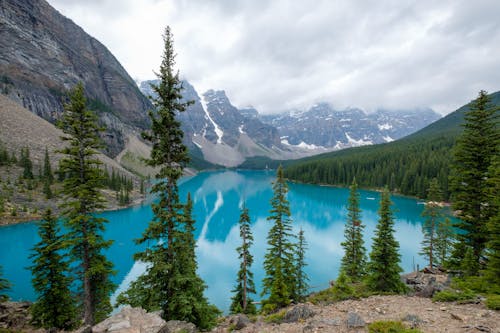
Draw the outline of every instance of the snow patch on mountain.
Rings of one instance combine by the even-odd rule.
[[[393,128],[393,126],[392,125],[388,123],[383,123],[385,124],[378,124],[378,129],[381,131],[385,130],[389,130]]]
[[[346,132],[345,134],[347,139],[348,139],[349,144],[350,144],[353,146],[360,146],[367,145],[371,145],[374,143],[370,140],[366,140],[362,139],[357,140],[353,138]]]
[[[224,133],[210,115],[208,111],[208,106],[204,96],[202,96],[200,100],[203,109],[206,115],[207,120],[208,120],[211,122],[215,129],[215,132],[218,138],[217,141],[218,144],[222,144],[222,138],[224,134]]]

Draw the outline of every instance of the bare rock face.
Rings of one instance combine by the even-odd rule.
[[[79,82],[83,82],[91,107],[97,111],[102,124],[108,129],[104,138],[109,148],[110,155],[116,155],[123,146],[123,131],[128,128],[144,128],[148,123],[147,110],[151,108],[151,104],[139,90],[134,82],[113,55],[99,42],[70,20],[62,15],[44,0],[2,0],[0,4],[0,92],[14,100],[34,113],[51,122],[55,121],[63,110],[67,91]]]

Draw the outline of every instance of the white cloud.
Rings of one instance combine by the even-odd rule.
[[[481,88],[494,92],[499,89],[500,57],[500,21],[496,15],[500,10],[500,2],[494,0],[476,1],[414,1],[406,2],[386,0],[377,2],[355,1],[250,1],[123,0],[118,7],[115,1],[48,0],[52,5],[106,45],[135,79],[149,79],[153,77],[152,71],[158,67],[162,50],[161,32],[168,23],[174,34],[178,65],[182,75],[202,91],[209,88],[224,89],[236,106],[253,105],[264,113],[297,107],[306,107],[318,101],[330,101],[335,107],[356,106],[370,110],[378,107],[393,108],[407,108],[429,106],[443,113],[450,112],[473,98]]]

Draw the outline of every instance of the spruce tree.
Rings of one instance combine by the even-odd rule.
[[[400,273],[403,271],[399,264],[400,262],[399,245],[398,241],[394,238],[394,228],[393,213],[391,209],[391,203],[389,190],[386,186],[381,195],[380,207],[378,212],[379,214],[379,220],[376,229],[370,256],[370,261],[367,268],[367,285],[371,290],[381,292],[394,292],[399,293],[404,291],[405,287],[403,283],[400,279]]]
[[[205,328],[213,324],[212,320],[218,313],[215,307],[208,305],[204,298],[196,300],[184,299],[186,293],[199,296],[205,288],[202,280],[190,273],[190,279],[186,285],[189,290],[181,292],[177,285],[183,280],[180,267],[185,264],[192,273],[193,262],[185,263],[186,255],[177,251],[186,251],[185,244],[187,235],[182,234],[187,231],[186,218],[182,212],[184,208],[179,198],[178,181],[188,160],[187,147],[182,143],[183,133],[176,115],[184,111],[191,102],[182,102],[182,86],[178,72],[174,72],[175,58],[172,33],[167,26],[164,36],[164,48],[160,70],[157,74],[159,81],[158,85],[151,85],[157,97],[151,99],[156,110],[148,112],[151,119],[151,131],[143,134],[143,138],[153,145],[147,165],[160,169],[156,175],[157,182],[152,186],[151,192],[158,195],[158,202],[151,205],[154,216],[140,239],[136,240],[140,244],[150,244],[145,250],[136,254],[135,259],[148,263],[146,271],[120,298],[120,302],[142,307],[148,310],[162,310],[162,317],[166,320],[194,320],[197,326]],[[190,318],[194,306],[198,312],[197,319]],[[189,250],[194,260],[194,248]]]
[[[84,324],[91,325],[105,318],[112,310],[109,296],[115,288],[109,277],[113,274],[112,263],[101,253],[113,243],[105,240],[102,236],[107,220],[96,216],[94,212],[104,208],[104,200],[99,190],[102,186],[102,173],[99,169],[101,163],[96,157],[97,149],[101,147],[98,134],[100,130],[95,113],[87,109],[83,86],[80,82],[70,93],[70,103],[66,105],[61,119],[58,125],[66,135],[61,138],[69,144],[60,152],[65,155],[60,161],[60,171],[66,175],[63,184],[63,193],[66,199],[61,206],[67,231],[66,237],[70,255],[74,265],[79,283],[78,289],[81,293],[81,302]]]
[[[500,158],[497,154],[490,168],[490,173],[491,177],[489,178],[490,188],[490,194],[492,206],[492,215],[488,223],[489,241],[487,244],[487,250],[486,254],[487,262],[486,269],[484,273],[486,279],[490,284],[500,288],[500,194]]]
[[[291,299],[297,298],[296,283],[296,277],[294,257],[294,245],[291,240],[293,236],[292,231],[292,222],[290,216],[290,209],[287,197],[288,187],[283,175],[283,168],[279,166],[276,179],[273,183],[273,196],[271,200],[271,206],[270,215],[267,219],[273,222],[273,224],[269,231],[267,238],[268,247],[264,262],[265,277],[263,280],[263,288],[262,295],[269,294],[269,298],[264,302],[266,310],[271,310],[288,305]]]
[[[46,147],[45,151],[43,169],[43,177],[49,184],[49,185],[53,183],[54,179],[51,166],[50,159],[47,147]]]
[[[19,162],[21,167],[23,167],[23,178],[26,179],[32,179],[34,178],[33,173],[33,164],[30,157],[30,151],[28,147],[26,147],[21,149],[21,157]]]
[[[305,259],[305,253],[307,249],[307,242],[304,235],[304,232],[301,227],[298,234],[298,241],[296,249],[296,259],[295,257],[296,265],[295,269],[296,275],[296,289],[297,297],[296,301],[300,301],[301,302],[305,300],[309,288],[308,281],[309,279],[305,271],[305,266],[307,266]]]
[[[472,248],[473,264],[473,270],[478,273],[488,238],[487,225],[492,216],[489,208],[491,204],[489,194],[489,185],[487,181],[490,176],[490,167],[493,157],[499,154],[500,134],[498,127],[498,108],[490,105],[490,99],[485,91],[480,91],[479,96],[470,104],[470,108],[465,114],[465,120],[463,132],[459,138],[454,149],[450,180],[453,209],[458,212],[459,221],[456,226],[461,231],[457,233],[457,241],[452,255],[455,265],[459,265],[467,252],[467,248]]]
[[[253,237],[251,231],[250,224],[249,209],[243,206],[239,221],[240,238],[242,242],[240,246],[236,249],[239,255],[240,263],[240,268],[237,274],[236,286],[232,291],[234,294],[230,308],[230,312],[233,314],[239,313],[252,314],[256,314],[256,308],[249,295],[256,293],[255,286],[253,279],[253,274],[250,270],[253,263],[253,257],[250,252],[250,248],[253,243]]]
[[[359,194],[357,190],[357,184],[355,179],[354,179],[350,188],[350,193],[348,201],[348,214],[344,232],[345,241],[341,243],[344,249],[344,255],[341,262],[341,270],[348,276],[351,281],[356,282],[361,280],[365,273],[366,267],[366,250],[364,246],[363,233],[364,226],[361,220],[361,211],[359,207]]]
[[[57,220],[52,214],[51,210],[47,209],[43,216],[43,219],[38,227],[38,233],[41,240],[33,247],[31,257],[33,264],[30,268],[33,276],[32,282],[34,288],[38,295],[36,302],[31,306],[31,312],[33,317],[32,322],[35,326],[42,327],[49,329],[54,328],[60,330],[70,330],[76,326],[77,320],[76,305],[70,291],[72,280],[68,275],[69,267],[68,262],[63,253],[65,247],[64,240],[61,236]]]
[[[455,236],[450,218],[446,218],[438,224],[436,232],[435,249],[435,257],[437,264],[443,267],[448,267],[448,262],[449,256],[453,247],[453,240]]]
[[[437,243],[437,230],[440,223],[441,225],[443,215],[440,203],[442,196],[438,181],[435,177],[430,183],[427,196],[428,200],[425,205],[422,215],[425,219],[422,225],[423,238],[422,245],[422,255],[429,260],[429,268],[433,268],[435,263],[435,259]]]

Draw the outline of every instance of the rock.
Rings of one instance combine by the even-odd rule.
[[[31,320],[31,316],[29,310],[31,303],[29,302],[5,302],[0,304],[0,327],[7,328],[15,330],[19,330],[27,326]]]
[[[477,325],[479,326],[475,326],[475,329],[482,332],[492,332],[492,329],[486,326],[482,325]]]
[[[250,320],[246,315],[242,314],[238,314],[230,318],[230,323],[234,329],[239,330],[240,330],[246,327],[250,322]]]
[[[350,328],[357,328],[366,326],[366,322],[356,313],[352,312],[349,313],[348,314],[347,323],[347,327]]]
[[[415,272],[404,275],[402,275],[402,279],[406,284],[408,286],[414,291],[416,296],[431,298],[436,292],[444,290],[448,286],[450,282],[449,276],[445,274],[441,274],[437,271],[433,271],[433,273],[429,273]]]
[[[463,318],[458,315],[454,313],[450,312],[451,318],[456,319],[454,320],[464,321]]]
[[[425,321],[421,319],[416,315],[411,314],[407,314],[402,320],[410,323],[410,328],[416,328]]]
[[[195,325],[191,323],[185,322],[186,321],[171,320],[166,323],[166,325],[157,333],[197,333],[198,331]]]
[[[341,325],[341,319],[339,318],[332,318],[334,319],[329,319],[311,320],[305,327],[304,325],[303,332],[306,333],[312,332],[316,332],[319,330],[335,331],[332,327],[339,326]]]
[[[288,323],[306,319],[314,316],[316,314],[315,313],[308,304],[300,304],[287,311],[284,317],[283,322]]]
[[[120,333],[133,333],[137,332],[144,333],[158,333],[168,324],[156,313],[147,313],[143,308],[133,308],[129,306],[126,306],[118,313],[112,316],[92,327],[92,333],[99,333],[109,332]]]
[[[85,325],[81,327],[74,331],[72,332],[75,333],[92,333],[92,326],[88,325]]]

